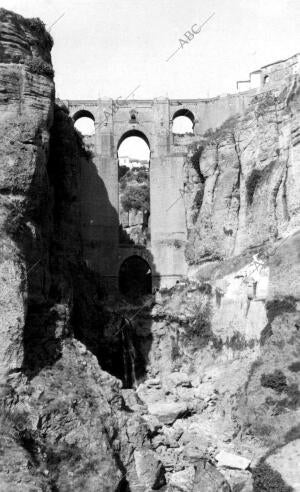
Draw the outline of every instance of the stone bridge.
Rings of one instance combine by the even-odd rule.
[[[75,121],[80,117],[87,116],[93,119],[95,126],[95,133],[91,138],[94,149],[93,163],[95,167],[93,177],[82,170],[82,203],[88,203],[89,213],[85,215],[83,206],[83,233],[85,249],[85,259],[90,268],[107,278],[118,278],[121,263],[131,254],[143,256],[149,264],[156,282],[163,286],[171,285],[179,278],[187,273],[184,251],[187,235],[184,202],[181,193],[184,182],[183,166],[189,144],[198,139],[206,130],[218,127],[229,117],[246,109],[253,95],[265,89],[261,87],[244,92],[208,99],[175,99],[162,98],[143,100],[128,99],[68,100],[64,101]],[[119,219],[118,148],[127,136],[141,136],[150,148],[150,191],[151,245],[147,252],[136,249],[119,247]],[[177,136],[172,133],[172,124],[175,116],[186,115],[192,120],[194,135]]]

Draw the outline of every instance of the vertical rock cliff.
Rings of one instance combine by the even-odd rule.
[[[273,243],[297,230],[299,226],[299,109],[299,81],[296,75],[286,84],[263,92],[253,97],[247,111],[228,120],[216,132],[208,131],[195,150],[191,149],[190,158],[186,165],[186,194],[191,202],[187,204],[189,231],[189,242],[186,254],[191,264],[198,264],[239,254],[251,248]]]
[[[299,476],[296,470],[300,451],[299,428],[297,421],[300,402],[299,380],[300,260],[300,187],[299,164],[300,92],[299,79],[296,74],[285,84],[254,96],[247,111],[228,120],[217,130],[207,132],[199,142],[191,148],[185,164],[185,198],[188,239],[186,254],[190,266],[189,279],[170,290],[158,292],[152,314],[152,345],[149,355],[149,372],[152,377],[139,388],[139,395],[148,406],[149,412],[158,415],[164,411],[173,422],[172,436],[177,438],[177,447],[172,455],[168,442],[169,430],[165,429],[165,438],[156,439],[157,449],[164,464],[175,472],[171,480],[183,480],[189,491],[188,477],[182,478],[189,464],[211,456],[234,489],[246,491],[299,490]],[[251,471],[233,470],[234,464],[223,466],[218,463],[218,454],[225,452],[243,456],[251,461]],[[203,490],[223,490],[220,485],[207,489],[202,481]],[[171,407],[177,416],[171,416]]]
[[[47,174],[47,164],[49,148],[49,131],[53,118],[54,89],[50,50],[53,42],[38,19],[27,20],[1,9],[1,114],[1,277],[2,281],[1,296],[2,319],[1,332],[1,373],[20,368],[24,357],[24,327],[28,308],[31,284],[42,281],[42,264],[47,261],[41,236],[41,217],[46,216],[43,220],[47,220],[49,192]]]
[[[1,8],[0,13],[0,133],[1,164],[0,171],[0,316],[1,345],[0,350],[1,400],[0,489],[7,491],[72,491],[85,489],[90,491],[127,490],[127,484],[132,482],[139,486],[140,482],[133,464],[133,452],[147,444],[147,428],[140,415],[127,407],[120,392],[120,381],[101,370],[97,360],[73,335],[73,331],[80,332],[80,324],[91,320],[94,312],[101,318],[98,312],[98,279],[83,265],[80,208],[80,175],[82,166],[93,166],[65,108],[54,104],[53,72],[50,54],[52,40],[39,19],[25,19]],[[163,466],[157,460],[157,484],[164,483]]]

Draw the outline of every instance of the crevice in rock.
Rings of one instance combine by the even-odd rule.
[[[235,250],[237,241],[238,231],[240,230],[241,216],[240,218],[241,204],[241,184],[243,177],[243,172],[240,153],[240,150],[237,143],[234,132],[232,132],[232,137],[234,145],[235,152],[237,157],[238,165],[238,171],[236,184],[234,189],[232,192],[232,196],[234,195],[238,200],[238,204],[236,212],[237,228],[236,226],[234,240],[232,246],[232,255]]]
[[[274,237],[276,238],[278,234],[278,228],[279,222],[277,212],[277,199],[279,191],[284,179],[284,176],[285,172],[283,171],[275,184],[274,189],[273,187],[271,198],[272,196],[272,209],[274,216],[274,221],[276,230],[273,231]]]
[[[215,147],[216,153],[215,165],[214,180],[212,191],[212,200],[211,204],[212,208],[215,202],[216,191],[218,183],[218,179],[221,171],[220,172],[219,163],[219,143],[216,143]]]
[[[284,219],[287,221],[291,220],[290,219],[290,217],[288,209],[288,204],[287,193],[288,195],[287,188],[288,173],[289,165],[289,156],[287,159],[283,177],[282,186],[282,199],[283,207]]]

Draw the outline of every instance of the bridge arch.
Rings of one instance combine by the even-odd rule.
[[[72,117],[74,122],[75,127],[84,135],[91,135],[95,133],[95,118],[92,112],[89,111],[85,109],[80,109],[75,112]]]
[[[95,117],[93,113],[92,112],[85,109],[79,109],[72,115],[73,121],[76,122],[79,118],[86,117],[91,119],[94,121],[95,121]]]
[[[150,228],[150,155],[151,157],[150,143],[146,134],[139,130],[132,128],[123,133],[119,138],[117,142],[117,154],[119,185],[119,215],[120,229],[119,244],[125,244],[129,241],[139,246],[149,247],[151,233]]]
[[[126,296],[132,296],[137,297],[152,293],[152,270],[148,260],[137,254],[133,254],[124,259],[119,268],[119,289],[122,294]]]
[[[151,149],[150,142],[145,132],[141,130],[134,128],[130,128],[121,134],[117,140],[117,146],[116,150],[118,151],[121,145],[127,138],[132,137],[138,137],[142,139],[148,146],[151,152]]]
[[[172,133],[194,133],[195,117],[193,113],[189,109],[183,108],[178,109],[180,110],[175,111],[172,117]]]

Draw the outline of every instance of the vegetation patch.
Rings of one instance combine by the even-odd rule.
[[[128,166],[124,165],[119,165],[118,170],[118,177],[119,181],[123,178],[130,169]]]
[[[231,338],[227,338],[225,344],[226,347],[230,348],[234,351],[240,350],[239,351],[245,350],[247,347],[253,348],[255,341],[254,339],[247,341],[244,335],[237,331],[236,331]]]
[[[52,37],[50,33],[46,29],[44,22],[39,18],[24,18],[23,16],[14,13],[13,18],[18,28],[24,27],[31,31],[38,38],[38,42],[41,47],[50,51],[53,46],[54,42]],[[0,10],[2,19],[7,19],[11,14],[11,12],[5,9],[1,8]]]
[[[277,369],[272,373],[266,374],[262,374],[261,377],[261,385],[264,387],[270,388],[274,390],[278,393],[281,393],[287,390],[287,382],[286,377],[282,371]]]
[[[280,473],[270,467],[267,463],[262,460],[261,459],[257,466],[253,468],[252,472],[253,480],[253,492],[293,492],[293,488],[287,485],[284,481]]]
[[[257,358],[259,359],[254,360],[250,367],[248,377],[246,382],[245,385],[244,393],[247,394],[247,391],[252,378],[257,369],[263,364],[263,360],[261,358]]]
[[[299,372],[300,370],[300,361],[297,361],[293,363],[288,366],[288,369],[292,372]]]
[[[211,284],[207,282],[204,282],[200,284],[197,289],[200,292],[206,295],[211,295],[212,293],[212,286]]]
[[[30,18],[26,19],[26,18],[22,20],[28,28],[33,32],[37,34],[40,38],[45,40],[45,46],[50,50],[53,46],[53,39],[51,35],[46,29],[45,25],[41,20],[40,18]]]
[[[287,383],[286,377],[283,372],[277,369],[273,373],[261,375],[261,386],[273,389],[276,393],[280,395],[284,393],[286,397],[280,400],[275,400],[271,397],[266,398],[266,404],[273,407],[273,414],[279,414],[289,409],[295,410],[299,407],[300,403],[300,392],[297,383],[293,383],[289,385]]]
[[[232,116],[227,119],[220,127],[215,130],[209,129],[204,133],[203,137],[207,139],[212,143],[215,144],[219,144],[221,140],[228,138],[226,137],[231,137],[238,122],[238,116]]]
[[[254,435],[259,437],[264,443],[264,444],[268,445],[270,441],[270,436],[271,436],[274,429],[274,427],[261,420],[257,419],[252,425],[251,428]]]
[[[275,108],[273,107],[277,105],[278,100],[276,96],[270,92],[267,92],[254,97],[251,101],[256,104],[255,111],[255,116],[258,118],[264,116],[269,110]]]
[[[173,241],[173,245],[175,249],[180,249],[185,243],[185,242],[181,240],[176,239]]]
[[[143,211],[150,215],[150,192],[149,173],[147,168],[144,167],[140,168],[134,168],[126,172],[124,169],[119,171],[121,176],[120,180],[121,202],[123,210],[127,212],[131,210]]]
[[[273,320],[280,315],[287,312],[295,312],[296,310],[296,300],[291,296],[286,296],[286,297],[279,299],[275,299],[266,303],[267,317],[270,324]]]
[[[273,407],[272,410],[273,415],[278,415],[288,410],[286,409],[296,410],[299,408],[300,402],[300,393],[298,387],[299,386],[295,383],[286,388],[285,392],[287,396],[280,400],[275,400],[271,397],[266,398],[266,405]]]
[[[292,428],[286,433],[285,438],[285,444],[289,443],[290,442],[300,438],[300,424]]]
[[[211,328],[211,324],[208,313],[209,311],[205,309],[202,313],[200,312],[198,316],[190,323],[186,325],[185,330],[186,330],[186,334],[189,340],[191,339],[195,350],[202,348],[206,346],[212,341],[213,348],[218,351],[221,351],[223,346],[223,341],[215,335]]]
[[[300,392],[297,383],[294,383],[289,386],[288,386],[286,391],[287,397],[285,401],[285,405],[289,408],[295,410],[299,408],[300,404]]]
[[[263,329],[260,336],[260,345],[265,345],[266,342],[273,334],[271,323],[267,323],[267,324]]]
[[[54,77],[54,71],[51,64],[46,62],[41,58],[37,57],[35,57],[28,61],[27,64],[28,67],[31,72],[34,73],[52,78]]]

